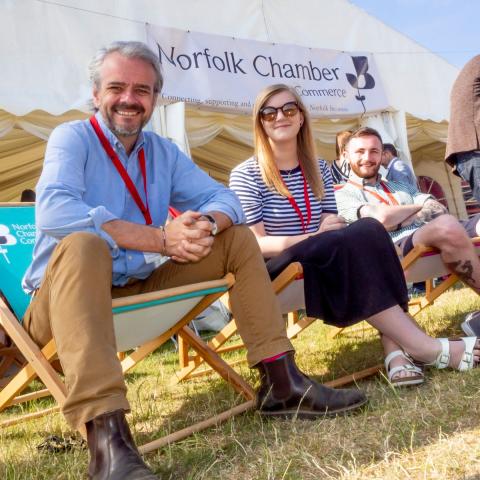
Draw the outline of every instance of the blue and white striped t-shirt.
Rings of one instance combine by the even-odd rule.
[[[258,163],[253,156],[233,169],[230,176],[230,188],[238,195],[247,220],[247,225],[252,225],[263,221],[266,235],[296,235],[304,233],[301,220],[299,216],[287,198],[282,196],[278,192],[268,189],[263,181]],[[311,207],[311,220],[305,233],[313,233],[317,231],[322,213],[337,213],[337,209],[330,170],[325,160],[319,160],[319,167],[324,183],[324,198],[320,202],[313,194],[309,186],[307,186]],[[286,186],[293,196],[306,222],[307,218],[307,210],[304,195],[304,183],[300,166],[291,171],[280,171]]]

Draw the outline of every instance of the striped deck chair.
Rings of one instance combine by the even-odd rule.
[[[203,359],[231,385],[247,402],[215,417],[155,441],[154,446],[147,446],[140,450],[146,452],[165,444],[185,437],[189,434],[225,420],[232,415],[250,408],[253,404],[254,392],[250,385],[186,326],[196,316],[227,291],[234,283],[234,275],[228,274],[222,279],[112,300],[112,305],[118,352],[129,352],[121,362],[124,373],[130,369],[181,329],[191,345]],[[0,327],[25,359],[17,358],[16,364],[22,368],[7,380],[0,390],[0,411],[12,405],[52,394],[58,406],[17,419],[0,422],[0,427],[8,426],[27,418],[35,418],[59,409],[66,399],[66,388],[61,377],[51,365],[57,356],[53,339],[41,351],[21,325],[21,319],[29,303],[29,298],[21,288],[21,279],[31,260],[35,235],[34,206],[23,203],[15,204],[0,204],[0,290],[2,294],[0,301]],[[36,377],[47,387],[39,391],[22,394]]]

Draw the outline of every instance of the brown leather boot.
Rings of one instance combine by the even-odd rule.
[[[256,406],[263,415],[312,419],[321,416],[331,416],[358,408],[366,403],[367,399],[364,393],[357,389],[333,389],[320,384],[310,379],[299,370],[294,360],[294,352],[287,352],[284,356],[271,362],[261,362],[256,365],[260,373],[261,384],[257,393]]]
[[[158,480],[158,477],[154,475],[143,461],[135,445],[123,409],[103,414],[86,423],[88,445],[90,453],[90,461],[88,473],[90,480]]]

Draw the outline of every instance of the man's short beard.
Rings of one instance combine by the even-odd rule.
[[[142,122],[140,126],[135,128],[129,129],[116,125],[108,114],[105,114],[104,120],[108,127],[115,136],[120,137],[127,137],[140,134],[139,133],[148,122],[149,119],[147,119],[143,122]]]
[[[136,135],[141,131],[144,126],[143,124],[138,128],[131,129],[127,129],[115,126],[114,124],[110,125],[109,124],[109,129],[118,137],[127,137],[131,136]]]
[[[144,120],[139,127],[129,129],[116,125],[113,120],[113,116],[114,112],[111,112],[106,109],[103,115],[105,122],[110,130],[118,137],[128,137],[140,134],[139,133],[148,122],[149,118]],[[129,109],[134,109],[141,114],[145,114],[145,110],[141,107],[134,105],[125,103],[121,103],[115,106],[117,110],[122,108]]]
[[[378,169],[373,175],[369,176],[365,176],[365,175],[360,173],[360,171],[356,168],[357,167],[351,166],[351,170],[360,178],[362,178],[368,180],[374,178],[376,179],[378,175]]]

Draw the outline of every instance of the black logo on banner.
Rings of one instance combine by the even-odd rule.
[[[368,58],[364,56],[359,56],[355,57],[351,56],[356,71],[356,75],[350,73],[346,73],[347,80],[353,88],[357,89],[358,94],[354,97],[361,102],[365,114],[366,110],[364,103],[365,95],[360,94],[360,90],[367,90],[375,88],[375,81],[372,75],[368,74]]]

